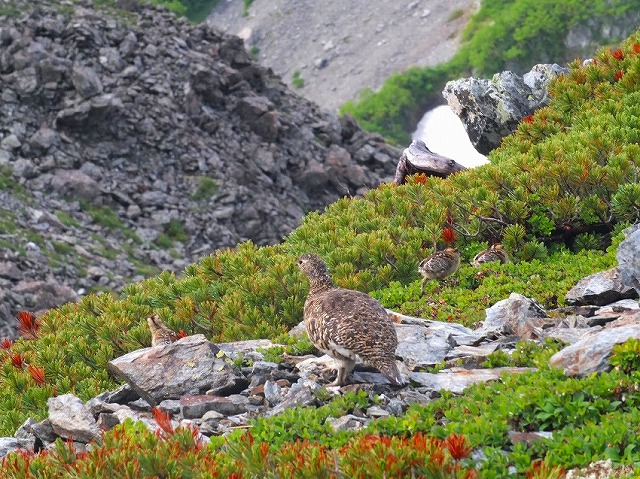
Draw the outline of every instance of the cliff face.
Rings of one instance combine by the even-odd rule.
[[[194,26],[162,9],[136,6],[136,12],[95,10],[87,0],[70,3],[34,1],[20,4],[0,21],[0,231],[0,322],[11,320],[18,309],[41,309],[75,297],[77,290],[96,288],[115,289],[160,269],[177,270],[220,247],[231,246],[249,239],[258,244],[274,244],[295,227],[306,211],[320,209],[342,196],[356,194],[391,178],[400,152],[377,137],[362,132],[354,122],[342,120],[293,93],[270,70],[254,63],[239,39],[221,33],[206,25]]]

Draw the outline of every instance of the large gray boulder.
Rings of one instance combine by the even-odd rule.
[[[611,369],[610,359],[614,346],[621,344],[631,338],[640,339],[640,313],[636,311],[627,313],[624,318],[613,323],[601,330],[595,330],[583,336],[580,340],[561,350],[550,358],[551,366],[562,368],[566,376],[586,376],[593,373],[607,371]]]
[[[620,276],[620,280],[625,286],[634,288],[637,294],[640,294],[640,225],[637,224],[625,231],[627,236],[621,243],[618,248],[616,255],[619,264],[618,269]]]
[[[610,270],[599,272],[584,278],[577,283],[566,295],[566,299],[569,304],[582,305],[606,305],[619,300],[633,298],[638,296],[637,292],[631,287],[624,284],[621,280],[621,274],[619,268],[612,268]]]
[[[137,350],[108,362],[108,369],[117,376],[123,379],[146,401],[151,405],[155,405],[166,399],[178,399],[187,395],[197,395],[208,393],[215,395],[240,391],[249,383],[233,362],[215,345],[209,341],[201,334],[186,337],[168,345]]]
[[[568,73],[568,69],[555,64],[538,64],[522,77],[510,71],[498,73],[491,79],[466,78],[448,82],[444,88],[443,95],[451,108],[461,119],[472,143],[478,152],[486,155],[499,146],[503,138],[513,132],[522,119],[549,103],[548,84],[559,75]]]

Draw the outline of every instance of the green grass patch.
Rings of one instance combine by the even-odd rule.
[[[299,70],[295,70],[292,74],[292,83],[295,88],[300,88],[304,87],[305,82],[301,75],[301,74]]]
[[[193,194],[191,198],[196,201],[205,201],[210,199],[216,195],[219,190],[219,186],[217,180],[206,176],[198,177],[198,185],[196,190]]]
[[[81,223],[75,219],[73,217],[69,212],[61,210],[56,210],[54,214],[61,223],[68,227],[80,227]]]

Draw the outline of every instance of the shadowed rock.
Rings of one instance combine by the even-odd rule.
[[[634,225],[634,227],[628,228],[625,232],[627,236],[621,243],[618,248],[616,256],[619,263],[618,269],[620,274],[620,280],[625,286],[634,288],[637,294],[640,294],[640,225]]]
[[[609,270],[596,273],[582,279],[566,294],[565,298],[569,304],[584,305],[588,304],[595,305],[605,305],[623,299],[636,298],[638,294],[633,287],[623,284],[621,280],[621,275],[618,268],[613,268]]]

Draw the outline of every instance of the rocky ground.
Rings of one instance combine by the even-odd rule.
[[[82,0],[66,5],[46,1],[30,2],[3,0],[2,5],[17,3],[19,14],[0,18],[0,325],[7,324],[0,337],[14,335],[15,314],[21,309],[36,311],[77,299],[83,292],[99,289],[117,291],[128,283],[164,270],[177,271],[219,248],[250,240],[259,245],[278,243],[309,211],[318,210],[345,195],[357,195],[392,178],[400,152],[376,136],[365,133],[352,121],[340,118],[292,92],[265,67],[255,63],[238,38],[229,36],[206,24],[193,25],[161,8],[136,6],[133,11],[94,10],[91,2]]]
[[[359,91],[364,88],[377,89],[392,74],[414,66],[436,65],[450,59],[458,47],[461,33],[471,14],[478,10],[478,0],[408,0],[401,2],[386,0],[372,3],[365,0],[316,2],[312,0],[255,0],[250,6],[248,16],[243,16],[243,0],[221,0],[208,18],[208,22],[226,32],[242,37],[248,49],[253,49],[259,62],[269,67],[289,85],[294,86],[293,75],[297,71],[304,82],[304,87],[293,89],[326,109],[336,111],[345,101],[356,98]]]

